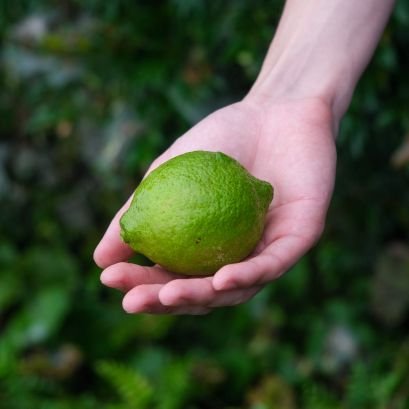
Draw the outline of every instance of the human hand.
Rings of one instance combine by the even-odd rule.
[[[274,198],[268,212],[263,236],[253,253],[244,261],[222,267],[213,277],[184,277],[167,272],[159,266],[147,267],[125,262],[133,255],[132,251],[120,238],[119,219],[130,203],[130,199],[116,215],[94,253],[95,262],[103,269],[101,280],[106,286],[124,291],[123,308],[130,313],[141,313],[205,314],[215,307],[234,305],[244,302],[252,297],[267,283],[277,278],[294,265],[305,252],[312,247],[322,233],[334,182],[336,157],[333,131],[335,127],[329,107],[319,99],[306,99],[268,103],[249,97],[242,101],[217,111],[203,120],[181,137],[153,163],[148,172],[173,157],[193,150],[221,151],[236,159],[256,177],[270,182],[274,188]]]

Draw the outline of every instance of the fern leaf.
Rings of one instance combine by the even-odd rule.
[[[133,369],[116,362],[106,361],[100,361],[97,365],[96,369],[99,375],[107,381],[113,388],[121,399],[123,404],[132,409],[151,409],[151,403],[153,396],[153,388],[146,378]],[[118,405],[120,408],[122,405]]]

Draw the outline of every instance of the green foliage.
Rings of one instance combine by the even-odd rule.
[[[98,269],[93,265],[92,252],[111,217],[131,192],[152,160],[179,135],[208,113],[243,96],[254,81],[278,19],[283,2],[266,0],[218,2],[170,0],[157,2],[77,0],[0,0],[0,279],[0,409],[136,409],[409,409],[409,336],[408,332],[409,280],[409,148],[408,69],[407,36],[409,25],[409,2],[400,0],[375,56],[358,87],[350,109],[341,126],[337,185],[324,237],[287,275],[268,287],[244,306],[219,310],[205,317],[128,316],[120,309],[121,295],[100,285]]]
[[[154,391],[148,380],[134,370],[114,362],[103,361],[97,364],[97,372],[112,385],[115,391],[117,391],[120,397],[122,402],[119,404],[110,405],[109,408],[121,409],[130,407],[137,409],[143,409],[151,407],[150,404],[152,400]]]
[[[109,383],[120,399],[119,403],[110,404],[107,408],[129,408],[142,409],[146,408],[165,409],[175,409],[183,407],[190,390],[189,379],[190,374],[189,365],[184,360],[168,362],[161,367],[159,372],[157,367],[155,375],[139,373],[136,369],[114,362],[102,361],[96,364],[97,373]]]

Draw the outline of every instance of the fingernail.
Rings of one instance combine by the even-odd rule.
[[[136,302],[134,299],[125,297],[124,298],[122,302],[122,306],[125,312],[126,312],[129,314],[134,314],[143,310],[143,307],[140,302],[139,303],[137,299]]]
[[[103,284],[104,283],[107,281],[109,274],[105,269],[100,275],[100,280]]]
[[[106,270],[105,270],[101,273],[100,278],[101,283],[109,287],[114,286],[116,287],[118,284],[117,279],[116,281],[115,276],[112,275],[110,271]]]

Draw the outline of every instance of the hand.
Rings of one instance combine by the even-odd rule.
[[[274,198],[268,212],[264,234],[255,251],[244,261],[222,267],[213,277],[199,278],[184,278],[168,272],[159,266],[147,267],[126,263],[133,251],[120,240],[119,219],[130,203],[130,199],[116,215],[94,253],[95,262],[103,269],[101,280],[105,285],[126,292],[122,305],[128,313],[141,313],[205,314],[215,307],[234,305],[244,302],[256,294],[264,285],[280,276],[299,260],[302,255],[315,244],[322,232],[334,182],[336,156],[333,131],[334,127],[331,111],[323,101],[315,99],[269,103],[249,97],[244,100],[215,112],[203,120],[181,137],[153,163],[148,172],[169,159],[185,152],[196,150],[221,151],[235,158],[255,176],[271,183],[274,188]]]

